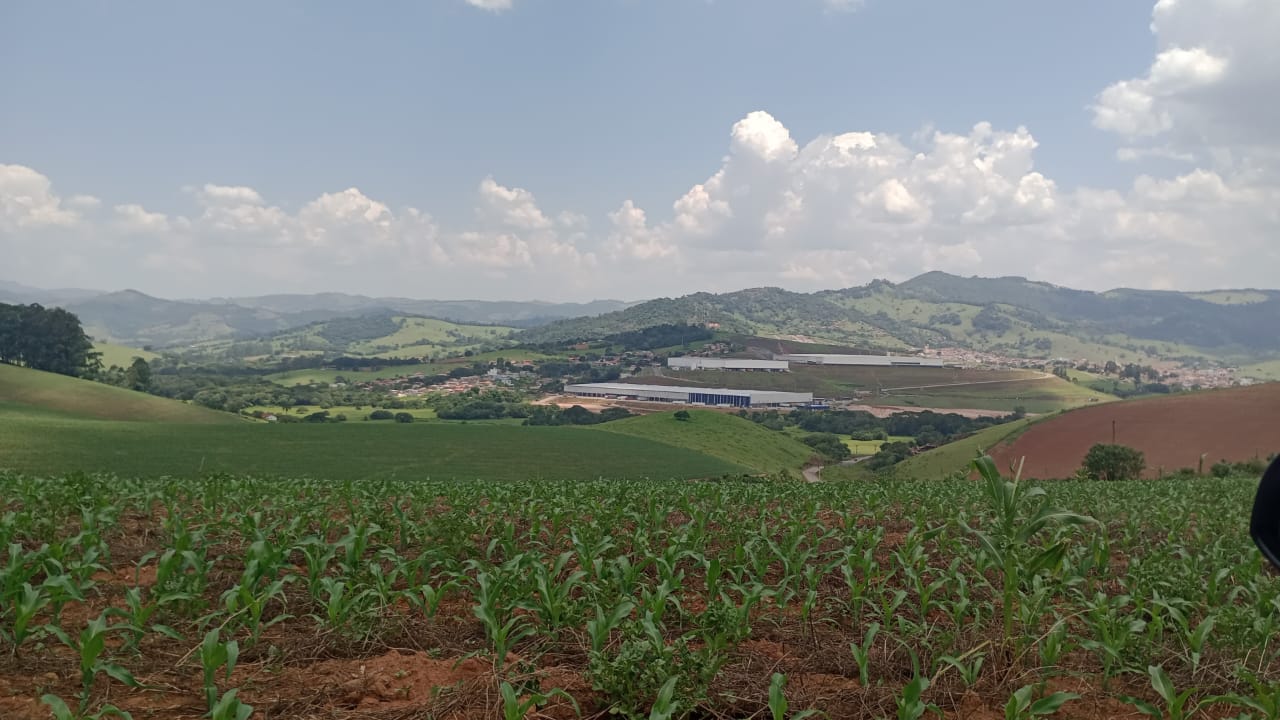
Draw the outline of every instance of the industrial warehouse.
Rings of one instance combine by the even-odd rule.
[[[711,357],[683,356],[669,358],[667,364],[669,368],[680,370],[702,370],[713,369],[751,371],[785,372],[789,370],[789,363],[784,360],[763,360]]]
[[[911,356],[823,354],[791,354],[777,356],[778,359],[798,364],[815,365],[874,366],[891,367],[944,367],[944,360],[940,358],[928,358]]]
[[[813,393],[804,393],[718,388],[703,388],[617,383],[587,383],[566,385],[563,393],[584,397],[599,397],[642,401],[663,402],[735,407],[771,407],[808,405],[813,403]]]

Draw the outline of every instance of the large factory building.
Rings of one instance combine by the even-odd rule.
[[[876,366],[889,367],[944,367],[944,361],[940,358],[928,358],[913,356],[817,354],[791,354],[777,356],[778,359],[798,364],[815,365]]]
[[[563,393],[584,397],[598,397],[657,402],[664,402],[733,407],[771,407],[808,405],[813,403],[813,394],[757,390],[647,385],[622,383],[588,383],[566,385]]]
[[[761,371],[784,372],[789,370],[789,363],[784,360],[766,360],[708,357],[685,356],[668,358],[667,364],[669,368],[680,370],[701,370],[716,369],[742,371]]]

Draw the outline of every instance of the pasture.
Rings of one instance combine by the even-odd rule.
[[[1243,532],[1256,479],[1047,484],[1045,497],[997,482],[779,483],[628,481],[444,482],[419,475],[351,482],[254,477],[154,482],[114,476],[28,477],[0,473],[0,545],[8,547],[0,593],[0,715],[8,720],[45,720],[54,704],[86,717],[114,707],[140,718],[395,720],[411,718],[795,718],[810,708],[833,718],[1032,718],[1055,709],[1061,718],[1273,717],[1280,698],[1276,637],[1280,583]]]
[[[8,407],[6,414],[18,419],[27,413],[33,413],[117,421],[210,424],[234,424],[243,422],[236,416],[181,402],[81,379],[4,364],[0,364],[0,407]],[[0,444],[6,442],[0,435]]]
[[[784,470],[797,471],[816,454],[812,449],[788,435],[770,430],[748,420],[724,412],[690,409],[688,422],[676,420],[673,412],[661,412],[609,422],[593,427],[601,431],[643,438],[691,450],[750,468],[758,473],[776,473]]]
[[[94,343],[94,351],[101,354],[101,361],[104,368],[108,368],[114,365],[125,368],[129,367],[135,358],[141,358],[147,361],[153,361],[161,356],[157,353],[132,347],[108,343]]]
[[[216,472],[353,480],[383,478],[494,480],[629,478],[697,478],[749,471],[746,466],[640,437],[576,427],[526,427],[487,423],[438,423],[350,422],[338,424],[273,424],[236,421],[227,426],[213,426],[97,421],[11,413],[0,417],[0,467],[28,473],[107,472],[128,476],[169,476],[189,478]]]

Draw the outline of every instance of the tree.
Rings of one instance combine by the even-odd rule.
[[[1143,453],[1133,448],[1121,445],[1103,444],[1096,444],[1088,452],[1085,458],[1083,468],[1088,477],[1095,480],[1113,481],[1138,479],[1146,467]]]
[[[817,433],[808,435],[803,438],[803,442],[812,448],[828,460],[839,462],[850,458],[852,454],[847,445],[837,435],[830,433]]]
[[[45,308],[37,304],[27,305],[0,305],[0,362],[21,365],[39,370],[74,376],[89,376],[101,368],[100,353],[94,352],[92,342],[85,333],[77,316],[61,308]]]
[[[679,410],[674,413],[674,417],[677,421],[686,422],[691,421],[691,416],[689,412],[685,410]]]
[[[397,423],[410,423],[414,422],[414,417],[412,414],[405,412],[400,412],[395,414],[394,418]]]
[[[125,372],[125,386],[131,389],[145,392],[150,389],[152,381],[152,372],[149,363],[144,359],[139,357],[134,359],[130,366]]]

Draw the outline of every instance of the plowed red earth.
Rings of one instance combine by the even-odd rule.
[[[1115,422],[1115,442],[1144,452],[1148,476],[1174,472],[1181,468],[1197,468],[1203,453],[1206,470],[1217,461],[1239,462],[1280,452],[1280,382],[1263,385],[1106,404],[1075,410],[1034,424],[1009,444],[999,446],[991,454],[1003,469],[1025,457],[1022,476],[1041,479],[1071,477],[1080,467],[1089,449],[1095,444],[1112,442],[1112,427]]]

